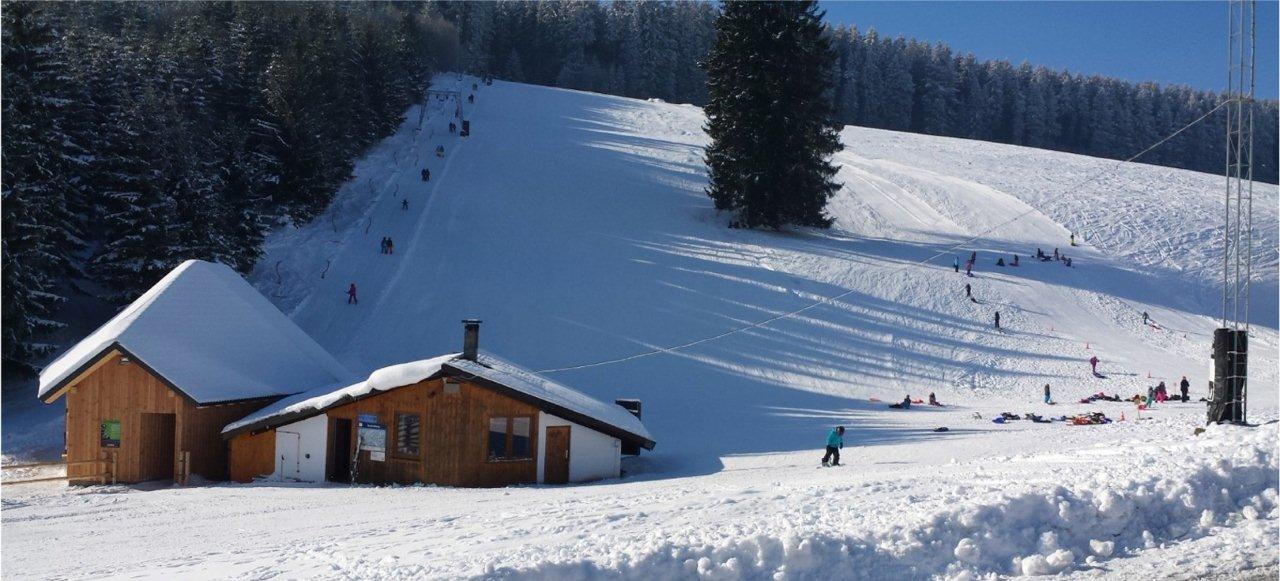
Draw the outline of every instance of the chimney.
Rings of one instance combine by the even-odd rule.
[[[466,360],[475,361],[477,356],[479,327],[481,320],[477,319],[466,319],[462,321],[464,324],[464,336],[463,349],[461,357]]]

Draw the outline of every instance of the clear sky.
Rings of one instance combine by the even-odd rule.
[[[856,25],[861,32],[873,27],[882,35],[911,37],[931,42],[943,41],[960,53],[970,52],[980,59],[1003,59],[1019,65],[1024,60],[1034,65],[1133,80],[1185,85],[1206,90],[1224,90],[1226,85],[1227,3],[1218,1],[1178,2],[1169,1],[1125,2],[1040,1],[854,2],[822,1],[829,22]],[[1256,97],[1274,99],[1280,92],[1277,80],[1279,43],[1277,0],[1259,0],[1257,4],[1257,30]]]

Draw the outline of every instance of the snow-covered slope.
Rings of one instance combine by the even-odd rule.
[[[363,162],[329,213],[308,227],[275,235],[254,281],[306,330],[356,372],[458,349],[462,317],[482,317],[481,346],[533,370],[559,368],[617,358],[715,335],[840,294],[843,298],[776,322],[667,354],[551,375],[601,399],[639,397],[662,457],[681,464],[734,454],[805,449],[837,410],[868,408],[867,397],[892,398],[936,392],[945,402],[1035,397],[1047,382],[1063,400],[1103,390],[1130,395],[1161,379],[1172,383],[1185,373],[1203,396],[1218,250],[1211,242],[1222,179],[1210,175],[981,142],[849,128],[841,135],[848,148],[836,157],[844,187],[829,205],[837,225],[829,231],[760,232],[729,229],[705,196],[700,109],[497,81],[465,106],[474,133],[464,140],[445,131],[452,104],[433,102],[424,118],[411,114],[404,129]],[[1259,185],[1256,218],[1260,259],[1255,297],[1255,361],[1275,361],[1276,187]],[[1037,247],[1066,251],[1075,266],[1029,260]],[[951,259],[979,252],[975,279],[953,273]],[[1257,385],[1275,385],[1274,364],[1254,366]],[[352,281],[360,287],[360,305],[347,305],[343,293]],[[397,242],[395,255],[378,254],[378,241],[385,235]],[[1085,360],[1094,354],[1108,379],[1092,378]],[[1022,255],[1018,268],[994,266],[996,257]],[[1255,404],[1275,408],[1275,394],[1259,390]],[[976,304],[963,299],[964,282],[972,283]],[[1072,230],[1083,240],[1079,248],[1066,245]],[[424,164],[433,171],[430,183],[418,177]],[[997,309],[1006,330],[991,329]],[[1141,324],[1146,310],[1160,328]],[[430,154],[444,144],[444,159]]]
[[[365,157],[326,215],[307,227],[274,233],[252,282],[355,373],[459,350],[462,318],[482,317],[481,348],[532,370],[574,367],[716,337],[672,352],[544,375],[602,400],[639,397],[657,450],[625,463],[627,478],[582,486],[466,490],[431,487],[354,487],[289,483],[93,490],[5,488],[3,569],[13,577],[255,578],[814,579],[967,579],[1060,573],[1077,578],[1275,577],[1280,516],[1276,376],[1277,195],[1275,186],[1258,186],[1255,204],[1259,254],[1251,360],[1251,428],[1212,426],[1202,435],[1209,342],[1216,306],[1214,278],[1221,251],[1213,242],[1220,177],[980,142],[847,128],[832,230],[773,233],[729,229],[704,194],[702,114],[698,108],[497,82],[464,106],[474,132],[465,140],[447,133],[449,102],[413,109],[401,130]],[[1193,400],[1139,411],[1129,402],[1073,403],[1099,390],[1129,396],[1189,375]],[[1102,425],[990,421],[1002,411],[1056,416],[1100,410],[1118,422]],[[841,469],[818,468],[824,436],[834,424],[848,425]],[[884,402],[931,392],[948,406],[890,410]],[[1065,250],[1075,265],[1030,260],[1036,248]],[[980,253],[974,279],[953,272],[951,259]],[[129,535],[101,535],[103,520],[133,524]],[[996,256],[1021,255],[1020,267],[995,267]],[[377,253],[384,235],[397,243],[394,256]],[[359,286],[360,305],[345,304],[351,282]],[[1105,377],[1093,377],[1085,360],[1094,354]],[[471,81],[449,76],[437,85],[469,87]],[[1060,404],[1041,403],[1046,382]],[[1066,246],[1073,230],[1084,245]],[[979,302],[964,299],[966,281]],[[1005,329],[990,325],[998,309]]]

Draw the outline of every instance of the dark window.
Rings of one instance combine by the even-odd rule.
[[[532,417],[493,417],[489,418],[488,455],[488,460],[520,460],[532,458],[531,441]]]
[[[100,423],[100,446],[108,448],[119,448],[121,441],[121,425],[119,420],[102,420]]]
[[[396,444],[396,456],[416,459],[420,456],[421,420],[419,414],[398,412],[395,414]]]
[[[531,418],[527,417],[517,417],[512,419],[512,435],[511,456],[515,458],[526,458],[530,457],[530,434]]]
[[[507,454],[507,422],[508,418],[502,417],[494,417],[489,419],[488,450],[488,458],[492,460],[505,458]]]

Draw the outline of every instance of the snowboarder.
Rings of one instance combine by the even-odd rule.
[[[966,275],[972,277],[972,269],[974,262],[972,259],[966,262]]]
[[[1060,260],[1060,256],[1058,248],[1054,248],[1053,256],[1053,260],[1058,261],[1056,260]]]
[[[401,206],[402,210],[408,211],[409,205],[407,198],[403,198]]]
[[[1072,246],[1076,246],[1075,237],[1074,233],[1070,233],[1070,245]]]
[[[826,442],[825,454],[822,460],[822,466],[839,466],[840,452],[844,445],[843,436],[845,429],[843,426],[838,426],[829,432]]]
[[[1097,364],[1100,362],[1096,355],[1089,358],[1089,362],[1091,366],[1092,372],[1095,376],[1098,375],[1097,368]]]
[[[1045,384],[1044,389],[1044,404],[1052,404],[1050,384]]]
[[[930,392],[928,398],[928,403],[932,406],[943,407],[943,404],[940,403],[933,392]]]
[[[1189,402],[1189,388],[1190,384],[1185,375],[1183,375],[1179,385],[1181,393],[1181,399],[1183,403]]]
[[[977,254],[976,251],[973,251],[969,260],[971,262],[976,262],[976,258]]]
[[[1004,267],[1005,265],[1005,261],[1004,263],[1003,257],[999,257],[996,263],[997,266]]]
[[[1149,325],[1149,316],[1148,312],[1144,311],[1142,313],[1142,320],[1144,325]]]
[[[1000,312],[996,311],[994,315],[994,328],[998,330],[1001,328],[1000,323]]]
[[[905,410],[910,409],[911,403],[911,399],[908,394],[901,403],[896,404],[892,404],[888,407],[895,409],[903,409]]]
[[[1019,255],[1015,254],[1010,265],[1015,267],[1019,266]]]
[[[964,288],[965,290],[966,297],[971,298],[972,298],[971,291],[971,285],[968,283],[966,283]]]
[[[421,171],[421,177],[422,181],[427,182],[430,180],[430,170],[424,167]]]
[[[953,268],[956,273],[960,272],[959,271],[959,262],[958,257],[953,257]]]
[[[352,281],[346,294],[348,295],[348,304],[358,304],[357,291],[356,284]]]

